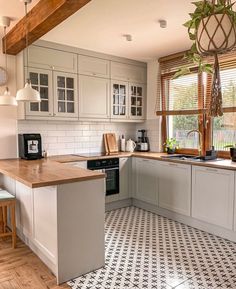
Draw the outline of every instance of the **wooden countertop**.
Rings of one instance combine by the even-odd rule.
[[[126,157],[131,157],[132,155],[132,153],[126,152],[118,152],[120,153],[109,154],[111,155],[100,156],[90,157],[86,157],[75,155],[65,155],[53,156],[49,157],[49,159],[60,163],[65,163],[81,161],[85,161],[99,159],[103,159],[114,158],[119,157],[117,158]]]
[[[136,152],[132,153],[128,152],[119,152],[118,154],[99,157],[81,157],[73,155],[55,156],[49,158],[57,162],[64,163],[82,161],[105,158],[122,157],[135,157],[164,161],[177,163],[194,165],[199,166],[209,167],[222,169],[235,170],[236,172],[236,162],[232,162],[231,159],[225,159],[214,161],[206,161],[202,162],[187,160],[180,160],[165,158],[162,157],[165,156],[169,156],[165,153],[149,152]]]
[[[105,174],[76,167],[70,166],[50,160],[51,159],[33,160],[10,159],[8,160],[0,160],[0,173],[10,177],[24,184],[29,187],[34,188],[46,186],[50,186],[68,183],[93,179],[105,178]]]
[[[120,152],[117,154],[99,157],[82,157],[74,155],[67,155],[55,156],[40,160],[35,160],[31,161],[18,159],[0,160],[0,173],[10,177],[32,188],[56,185],[67,183],[87,180],[92,179],[104,178],[105,174],[76,167],[66,165],[65,163],[91,160],[95,159],[120,157],[136,157],[170,162],[200,166],[222,169],[232,170],[236,171],[236,162],[232,162],[230,159],[226,159],[218,161],[212,161],[200,162],[162,158],[168,154],[163,153],[147,152],[136,152],[132,153],[126,152]]]
[[[132,156],[137,157],[150,159],[164,161],[177,163],[194,165],[199,166],[217,168],[219,169],[236,170],[236,162],[232,162],[231,159],[214,160],[210,161],[198,161],[184,160],[180,160],[165,158],[162,157],[168,155],[165,153],[145,152],[136,152],[132,154]]]

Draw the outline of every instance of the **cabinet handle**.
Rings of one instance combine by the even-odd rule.
[[[213,168],[206,168],[207,171],[214,172],[218,172],[218,170]]]
[[[179,165],[175,163],[169,163],[168,162],[169,166],[173,166],[177,167]]]

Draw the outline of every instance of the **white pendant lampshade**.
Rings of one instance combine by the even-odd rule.
[[[11,96],[9,90],[7,86],[6,88],[3,95],[0,95],[0,106],[17,106],[17,102],[15,97]]]
[[[24,88],[21,89],[17,91],[16,98],[17,101],[35,102],[39,102],[41,101],[39,92],[37,90],[33,89],[31,85],[31,82],[28,78]]]

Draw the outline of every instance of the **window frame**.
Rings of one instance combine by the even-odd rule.
[[[192,115],[198,115],[198,128],[202,135],[203,142],[202,153],[205,155],[207,149],[211,149],[213,142],[213,133],[212,118],[207,116],[205,108],[201,112]],[[161,131],[162,147],[164,151],[164,143],[168,136],[168,131],[167,114],[163,114],[161,117]],[[203,78],[201,72],[198,76],[198,88],[199,86],[198,95],[198,102],[200,108],[204,106],[204,97]],[[161,77],[161,89],[162,111],[166,111],[164,104],[166,103],[165,94],[165,82],[166,78],[174,75],[174,73],[164,74]],[[212,79],[212,75],[207,74],[206,85],[206,89],[205,102],[208,103],[210,102],[211,92]],[[175,151],[180,154],[186,154],[197,155],[199,154],[198,149],[188,148],[180,148]],[[217,151],[219,157],[226,158],[230,158],[230,151]],[[230,112],[236,112],[236,107],[234,108],[228,108],[224,109],[225,113]],[[170,114],[172,115],[186,115],[186,113],[181,113],[181,110],[179,114],[176,112]],[[196,69],[191,69],[191,72],[196,72]]]

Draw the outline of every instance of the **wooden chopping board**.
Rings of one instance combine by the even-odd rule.
[[[107,133],[106,136],[107,145],[109,153],[117,153],[118,151],[118,147],[116,137],[117,136],[113,133]]]

